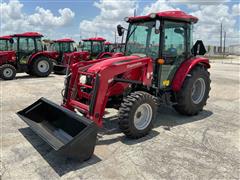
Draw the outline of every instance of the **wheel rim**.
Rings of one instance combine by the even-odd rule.
[[[150,123],[152,118],[152,109],[150,105],[146,103],[145,103],[141,105],[137,108],[137,109],[134,115],[134,125],[136,129],[141,130],[145,129]]]
[[[194,82],[192,90],[192,95],[191,95],[193,103],[195,104],[199,104],[203,99],[206,89],[206,87],[205,82],[203,78],[199,78]]]
[[[10,68],[5,68],[3,71],[4,78],[5,77],[10,78],[13,74],[13,70]]]
[[[49,68],[49,63],[47,61],[43,60],[39,62],[38,65],[38,69],[41,73],[45,73],[48,72]]]

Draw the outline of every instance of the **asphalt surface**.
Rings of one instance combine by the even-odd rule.
[[[232,64],[212,63],[211,73],[212,87],[207,105],[199,115],[192,117],[181,116],[170,107],[164,106],[159,107],[157,121],[154,128],[149,135],[138,140],[129,140],[118,130],[116,119],[116,111],[110,109],[105,119],[106,128],[100,131],[94,155],[91,159],[83,163],[79,162],[59,156],[26,125],[15,113],[34,102],[41,97],[45,97],[59,104],[61,101],[61,97],[60,93],[63,87],[63,76],[53,75],[47,78],[33,78],[20,73],[14,81],[0,81],[1,91],[1,156],[0,179],[105,179],[240,179],[240,173],[240,65]]]

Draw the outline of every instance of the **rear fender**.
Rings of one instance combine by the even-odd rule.
[[[206,68],[210,68],[209,59],[205,58],[198,57],[196,58],[187,60],[181,64],[173,79],[172,84],[172,90],[175,92],[177,92],[182,89],[181,88],[186,77],[189,72],[198,65],[202,65]]]
[[[59,57],[59,53],[57,52],[50,52],[46,51],[42,51],[40,52],[34,53],[29,57],[28,64],[31,64],[33,60],[41,56],[47,57],[47,58],[55,60],[56,59]]]
[[[112,57],[113,53],[107,52],[103,52],[99,54],[96,59],[101,59],[105,57],[103,56],[107,56]]]

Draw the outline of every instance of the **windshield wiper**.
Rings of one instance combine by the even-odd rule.
[[[137,27],[137,24],[127,38],[127,42],[128,40],[135,31]]]

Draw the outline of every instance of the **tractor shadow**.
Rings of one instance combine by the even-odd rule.
[[[82,162],[72,159],[64,157],[59,154],[51,147],[46,143],[28,127],[29,128],[25,128],[19,129],[20,133],[25,137],[38,152],[48,163],[52,168],[60,177],[72,171],[78,170],[97,163],[101,161],[101,159],[95,155],[92,156],[89,160]]]
[[[23,75],[17,76],[16,75],[15,80],[22,79],[41,79],[50,78],[54,78],[55,76],[54,75],[50,75],[47,77],[40,77],[28,75],[26,74],[27,75]]]
[[[123,143],[128,145],[132,145],[140,143],[151,139],[155,137],[160,134],[159,132],[153,129],[148,135],[139,139],[130,139],[121,133],[121,131],[118,126],[118,119],[117,115],[112,116],[107,118],[104,118],[104,123],[103,127],[105,127],[99,131],[99,133],[97,145],[107,145],[115,143],[119,141]],[[198,115],[194,116],[187,116],[181,115],[177,112],[171,107],[166,105],[161,105],[158,109],[156,120],[154,124],[154,128],[156,128],[162,126],[164,130],[171,131],[171,128],[174,127],[184,124],[190,123],[203,120],[206,118],[210,117],[213,113],[211,111],[205,110],[201,111]],[[114,135],[112,134],[116,134],[119,136],[108,139],[104,139],[103,136],[106,135]]]

